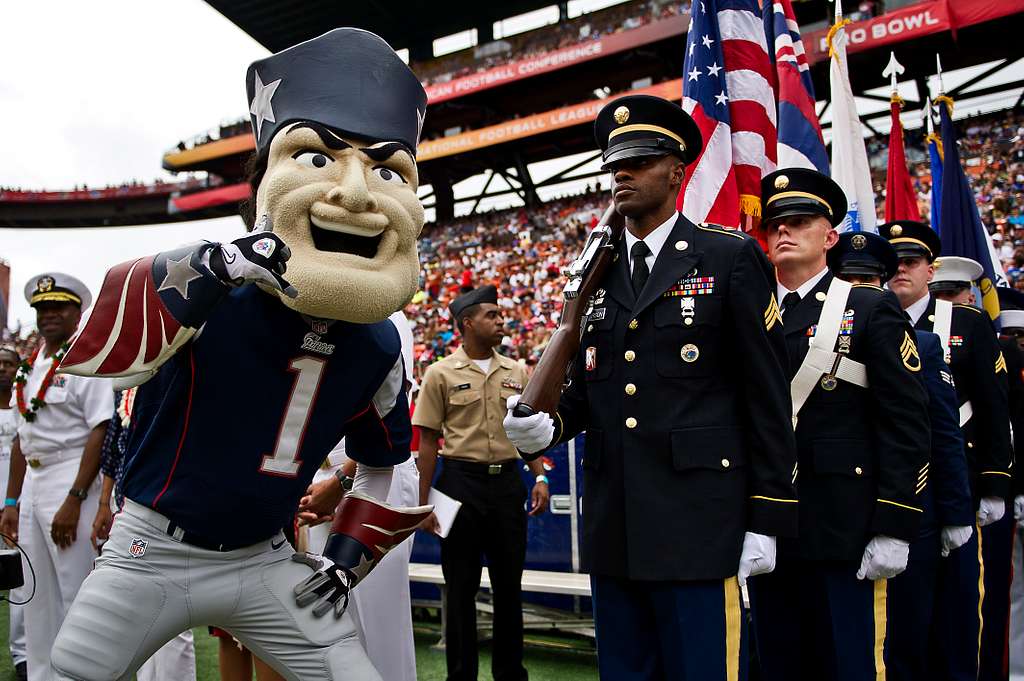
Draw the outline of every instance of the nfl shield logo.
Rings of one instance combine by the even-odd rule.
[[[132,557],[142,557],[146,551],[148,544],[146,540],[136,538],[132,540],[129,552]]]
[[[327,334],[329,327],[327,321],[319,319],[314,319],[311,323],[312,328],[314,332],[320,335],[324,335]]]

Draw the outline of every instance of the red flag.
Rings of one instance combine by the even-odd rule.
[[[894,94],[891,101],[891,111],[892,125],[890,133],[885,206],[885,221],[909,220],[920,221],[921,217],[905,157],[903,130],[899,115],[902,107],[902,100]]]

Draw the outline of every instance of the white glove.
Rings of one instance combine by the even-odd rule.
[[[909,542],[883,535],[877,535],[871,539],[865,549],[857,575],[858,579],[867,579],[871,580],[888,579],[896,576],[906,569],[909,556]]]
[[[980,527],[984,527],[998,521],[1004,516],[1006,508],[1004,499],[997,497],[983,497],[980,501],[977,516],[978,523]]]
[[[1024,528],[1024,495],[1019,495],[1015,497],[1014,504],[1014,516],[1020,526]]]
[[[749,532],[745,532],[737,577],[740,588],[745,586],[748,577],[772,572],[776,565],[776,537]]]
[[[281,276],[286,272],[286,262],[291,256],[290,250],[281,238],[275,234],[263,231],[257,231],[228,243],[216,245],[209,253],[209,268],[223,283],[236,288],[249,283],[262,284],[282,292],[290,298],[295,298],[298,294],[297,290]]]
[[[508,411],[503,423],[508,438],[517,449],[523,452],[532,454],[541,451],[549,446],[554,436],[554,424],[551,416],[544,412],[540,412],[528,417],[519,417],[513,416],[512,412],[520,400],[520,395],[512,395],[507,400],[507,407]]]
[[[942,557],[947,557],[950,552],[963,546],[971,537],[973,533],[973,526],[948,526],[941,529],[941,553]]]

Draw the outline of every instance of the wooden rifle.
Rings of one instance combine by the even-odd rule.
[[[515,417],[525,417],[540,412],[552,414],[556,411],[562,390],[570,382],[569,373],[580,347],[583,327],[583,316],[590,311],[593,296],[612,262],[625,226],[624,218],[614,210],[614,203],[605,212],[599,224],[590,232],[586,244],[577,258],[563,273],[567,278],[563,293],[563,307],[558,327],[552,336],[518,404],[512,412]]]

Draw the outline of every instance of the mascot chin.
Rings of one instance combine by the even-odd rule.
[[[288,679],[380,679],[361,647],[346,609],[350,592],[391,548],[407,538],[430,512],[431,507],[399,508],[384,505],[394,465],[408,459],[411,433],[399,334],[387,317],[410,301],[419,281],[416,241],[425,217],[417,195],[416,148],[426,111],[426,95],[417,78],[380,36],[344,27],[251,64],[245,81],[257,153],[250,163],[253,194],[244,211],[250,233],[229,243],[198,242],[110,268],[92,315],[62,361],[60,372],[117,378],[122,385],[136,385],[122,489],[126,500],[101,557],[70,608],[51,656],[57,678],[100,680],[128,677],[159,647],[187,628],[209,625],[227,630]],[[292,554],[283,535],[320,464],[343,437],[357,468],[355,482],[338,507],[323,554]],[[110,607],[126,615],[111,619]]]

